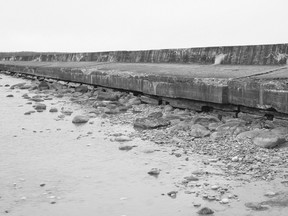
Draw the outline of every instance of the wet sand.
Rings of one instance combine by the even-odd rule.
[[[160,145],[136,136],[132,140],[124,143],[136,146],[129,151],[118,150],[121,143],[114,141],[113,133],[121,133],[128,136],[137,133],[131,124],[119,124],[107,117],[96,116],[90,119],[88,123],[81,125],[72,124],[73,117],[77,114],[87,113],[92,108],[70,102],[67,97],[60,98],[52,97],[42,103],[47,104],[47,109],[42,112],[36,112],[29,115],[24,115],[26,111],[34,110],[31,104],[27,104],[27,100],[21,96],[25,93],[34,94],[27,90],[13,89],[4,86],[24,82],[20,79],[0,74],[0,98],[1,102],[0,109],[0,140],[0,215],[7,215],[24,216],[31,215],[76,216],[80,215],[127,216],[133,215],[142,216],[177,215],[181,216],[196,215],[198,210],[206,206],[212,209],[215,215],[280,215],[286,216],[288,199],[287,188],[278,177],[272,181],[252,180],[246,176],[229,176],[220,169],[222,161],[212,162],[213,155],[188,154],[187,156],[175,157],[174,151],[181,151],[177,146],[167,145]],[[264,211],[254,211],[244,205],[249,202],[260,202],[278,199],[278,203],[263,205],[268,208]],[[47,110],[55,106],[60,111],[62,107],[73,110],[72,115],[59,118],[59,113],[51,113]],[[183,179],[198,170],[202,170],[195,181],[191,181],[187,184],[183,184]],[[147,174],[153,167],[161,170],[157,177]],[[223,195],[219,196],[219,190],[212,190],[213,184],[224,190]],[[166,194],[172,191],[176,191],[176,197],[171,197]],[[220,197],[220,200],[207,200],[207,197],[213,197]],[[227,205],[218,201],[228,200]],[[265,196],[268,191],[273,198]],[[15,97],[5,97],[11,93]],[[279,199],[284,202],[280,206]],[[282,165],[283,172],[287,170]],[[203,163],[208,160],[212,163]]]

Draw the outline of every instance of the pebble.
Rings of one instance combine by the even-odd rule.
[[[221,187],[217,185],[216,185],[212,185],[211,188],[213,190],[217,190]]]
[[[229,199],[228,198],[225,198],[221,199],[220,203],[223,204],[228,204],[229,203]]]
[[[211,209],[207,207],[204,207],[200,209],[197,213],[201,215],[209,215],[214,213],[215,212]]]
[[[239,160],[238,156],[233,157],[231,158],[232,162],[238,162]]]
[[[158,176],[159,175],[161,170],[157,168],[152,168],[148,173],[149,175]]]

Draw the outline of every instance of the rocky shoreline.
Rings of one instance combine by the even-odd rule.
[[[39,80],[28,76],[32,81],[19,83],[11,86],[7,85],[1,86],[16,91],[27,88],[29,92],[22,95],[31,106],[31,110],[22,114],[31,116],[35,112],[43,112],[48,108],[45,102],[55,97],[81,105],[86,113],[79,115],[74,115],[73,111],[64,106],[60,109],[49,106],[49,112],[59,113],[55,120],[61,121],[67,116],[73,116],[72,124],[94,124],[93,119],[97,117],[109,120],[112,125],[133,125],[135,129],[132,133],[108,133],[107,137],[112,141],[119,142],[119,150],[128,151],[137,147],[137,143],[130,144],[135,139],[149,140],[162,147],[169,147],[168,153],[184,160],[193,162],[194,155],[201,156],[203,165],[222,172],[211,172],[200,170],[191,172],[191,176],[186,176],[175,183],[178,188],[188,194],[193,194],[209,201],[217,200],[222,204],[226,204],[238,199],[237,195],[230,192],[230,188],[216,184],[202,183],[199,180],[219,175],[227,180],[236,180],[244,183],[262,180],[266,181],[279,180],[284,186],[288,186],[288,153],[287,148],[288,128],[286,122],[266,117],[261,117],[239,112],[238,119],[228,114],[212,112],[198,112],[191,110],[174,108],[168,104],[156,105],[154,100],[146,96],[99,87],[95,87],[46,79]],[[261,211],[271,204],[274,198],[275,203],[281,199],[288,206],[288,195],[270,191],[267,196],[273,198],[271,202],[261,203],[246,203],[246,207],[254,210]],[[147,174],[156,176],[161,174],[161,170],[154,168]],[[198,214],[212,214],[213,210],[201,209]],[[176,199],[177,191],[165,194]],[[6,96],[13,98],[13,93]],[[194,207],[199,207],[197,202]]]

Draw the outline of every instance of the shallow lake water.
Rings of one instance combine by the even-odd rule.
[[[216,166],[211,166],[201,163],[204,156],[190,155],[188,161],[183,157],[178,158],[170,154],[171,146],[157,145],[149,141],[144,141],[138,138],[126,143],[138,146],[129,151],[120,151],[118,142],[111,141],[109,134],[118,133],[128,134],[134,131],[132,125],[112,125],[107,118],[92,118],[93,124],[88,123],[78,126],[72,123],[73,115],[85,112],[79,105],[68,103],[65,98],[54,98],[44,101],[48,108],[43,112],[36,112],[29,115],[24,115],[25,112],[33,110],[32,104],[27,104],[28,100],[21,97],[25,93],[29,93],[28,90],[11,89],[3,85],[7,84],[12,85],[24,80],[0,74],[0,123],[0,215],[27,216],[77,216],[81,215],[90,216],[94,215],[109,216],[171,216],[181,216],[196,215],[199,208],[193,207],[196,202],[215,210],[214,215],[287,215],[288,207],[270,207],[265,211],[252,211],[244,206],[245,202],[260,202],[268,199],[264,195],[265,191],[287,192],[287,188],[277,180],[270,182],[260,181],[254,182],[233,180],[220,172]],[[200,191],[204,182],[210,185],[217,184],[227,186],[232,193],[237,195],[239,199],[234,199],[228,204],[221,204],[216,201],[208,201],[199,196],[195,196],[195,191]],[[191,175],[191,172],[200,169],[214,173],[199,179],[198,185],[192,188],[186,188],[180,184],[184,177]],[[58,113],[49,113],[49,107],[56,107],[60,110],[64,106],[73,110],[73,114],[61,120],[57,119]],[[152,168],[162,169],[157,178],[146,173]],[[174,200],[167,193],[174,190],[179,192]],[[11,93],[15,97],[5,97]]]

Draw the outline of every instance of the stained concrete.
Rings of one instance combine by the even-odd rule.
[[[211,65],[189,64],[170,64],[136,63],[68,62],[37,62],[15,61],[2,61],[0,64],[0,70],[16,72],[48,77],[52,78],[89,84],[138,92],[148,95],[157,96],[162,98],[181,99],[211,103],[238,106],[237,105],[255,108],[275,110],[279,112],[288,114],[287,99],[287,66],[269,65],[264,66],[246,65]],[[184,103],[186,107],[190,105]]]

